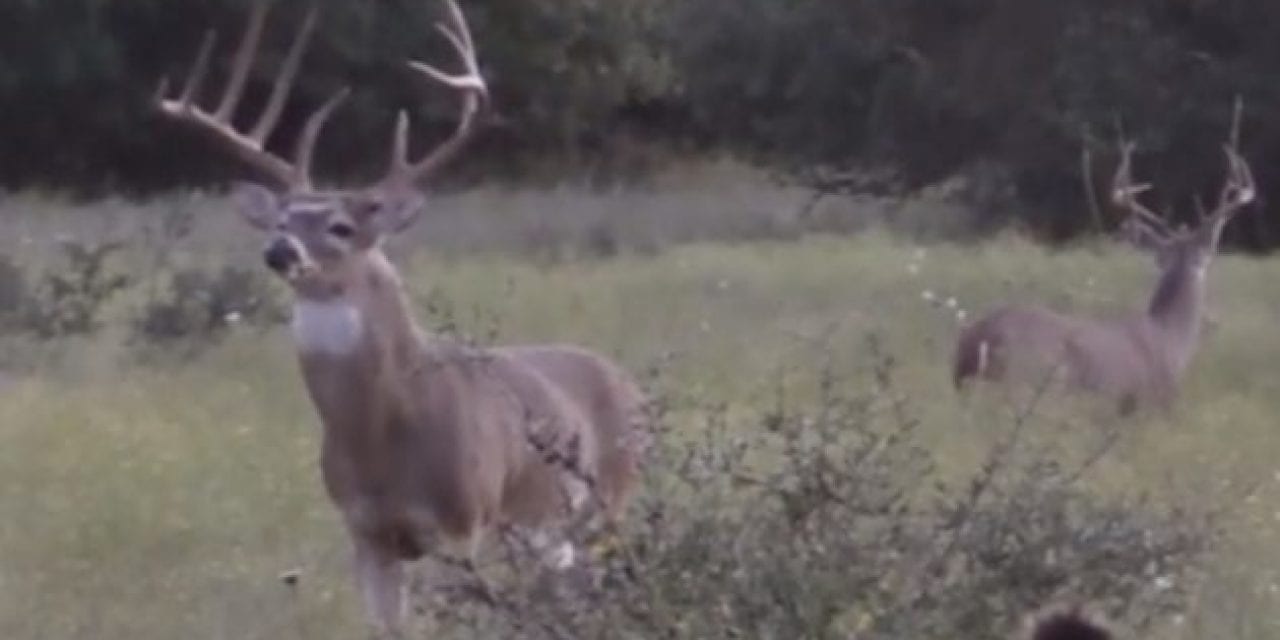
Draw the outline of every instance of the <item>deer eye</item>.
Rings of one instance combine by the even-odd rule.
[[[334,236],[343,239],[348,239],[355,235],[355,229],[349,224],[342,222],[337,222],[330,225],[328,229],[329,233]]]

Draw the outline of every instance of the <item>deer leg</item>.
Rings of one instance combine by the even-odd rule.
[[[357,541],[355,552],[356,575],[368,615],[373,623],[379,637],[395,637],[400,633],[405,615],[404,578],[402,563],[392,555],[365,541]]]

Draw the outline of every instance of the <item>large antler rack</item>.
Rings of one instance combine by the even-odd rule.
[[[316,142],[329,116],[349,94],[348,88],[341,89],[313,112],[306,122],[297,142],[292,162],[266,150],[266,144],[277,124],[291,92],[299,67],[317,23],[318,13],[314,6],[309,10],[285,58],[267,101],[254,126],[246,131],[238,130],[233,124],[264,29],[269,8],[268,2],[258,2],[252,8],[247,26],[233,59],[231,73],[215,110],[209,111],[196,104],[208,71],[210,58],[217,40],[216,32],[211,30],[206,34],[192,69],[178,97],[170,98],[168,79],[162,80],[154,101],[158,110],[166,116],[210,133],[237,156],[282,187],[295,191],[312,190],[311,169]]]
[[[1166,242],[1177,236],[1180,232],[1172,228],[1163,216],[1156,214],[1137,200],[1137,196],[1150,188],[1149,184],[1135,184],[1132,179],[1132,156],[1135,149],[1134,142],[1120,140],[1120,161],[1113,181],[1112,202],[1130,213],[1124,222],[1124,228],[1140,240],[1150,239],[1159,242]],[[1227,175],[1219,194],[1218,202],[1211,212],[1200,211],[1200,225],[1214,223],[1221,227],[1243,208],[1255,199],[1257,191],[1250,167],[1239,151],[1239,132],[1243,104],[1237,99],[1228,141],[1223,145],[1228,167]]]

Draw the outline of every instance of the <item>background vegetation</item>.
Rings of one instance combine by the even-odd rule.
[[[947,362],[958,325],[1000,301],[1019,298],[1095,314],[1140,308],[1151,282],[1149,259],[1084,231],[1113,225],[1090,215],[1082,186],[1108,179],[1118,129],[1141,143],[1138,172],[1155,183],[1152,202],[1187,217],[1194,194],[1212,194],[1223,171],[1218,150],[1236,94],[1246,99],[1243,150],[1257,170],[1263,201],[1228,230],[1233,246],[1267,250],[1280,238],[1266,199],[1278,172],[1277,5],[1245,0],[609,0],[470,0],[467,4],[498,111],[416,227],[389,245],[426,327],[477,342],[572,341],[613,355],[643,378],[655,399],[655,453],[621,539],[596,547],[584,567],[551,586],[516,562],[485,564],[501,596],[490,606],[466,597],[466,576],[415,584],[418,630],[431,637],[1007,638],[1029,609],[1078,599],[1106,612],[1133,637],[1279,639],[1280,575],[1269,560],[1280,554],[1280,451],[1273,433],[1280,394],[1276,261],[1233,254],[1214,264],[1206,337],[1174,412],[1123,422],[1072,398],[952,393]],[[284,334],[288,294],[259,267],[259,248],[220,195],[202,191],[244,171],[192,133],[159,121],[146,105],[160,77],[184,73],[207,26],[234,40],[249,0],[0,0],[0,141],[0,482],[0,638],[360,637],[364,630],[340,527],[316,476],[317,430]],[[355,181],[379,172],[394,110],[411,107],[421,145],[452,127],[453,103],[405,75],[401,59],[447,56],[429,28],[438,3],[325,1],[323,25],[278,141],[285,148],[307,109],[344,83],[359,89],[322,141],[321,172],[329,182]],[[305,3],[279,0],[250,101],[257,101]]]
[[[391,246],[425,326],[476,341],[573,341],[614,355],[640,376],[656,398],[657,447],[621,538],[556,589],[532,588],[540,578],[494,559],[481,570],[501,589],[498,607],[479,606],[448,571],[416,586],[416,628],[423,637],[718,637],[911,638],[1008,637],[1027,612],[1049,603],[1080,600],[1105,611],[1137,637],[1274,639],[1279,577],[1268,560],[1280,551],[1274,427],[1277,343],[1265,339],[1280,309],[1274,261],[1226,257],[1212,271],[1211,329],[1174,413],[1118,423],[1085,402],[984,393],[965,399],[951,391],[947,363],[959,319],[1012,296],[1066,307],[1107,313],[1138,305],[1151,279],[1150,261],[1121,246],[1092,242],[1054,253],[1012,236],[972,246],[908,242],[887,234],[879,208],[835,199],[823,206],[868,229],[855,238],[807,230],[802,222],[772,216],[806,194],[765,188],[752,175],[724,172],[612,195],[482,188],[437,200],[429,218]],[[288,298],[256,265],[258,248],[220,198],[174,195],[138,205],[98,202],[78,207],[21,195],[0,210],[6,232],[0,250],[12,257],[0,319],[0,634],[10,638],[362,637],[363,624],[341,527],[322,494],[315,464],[318,432],[281,324]],[[33,323],[29,308],[83,322]],[[892,211],[938,208],[930,203],[905,203]]]
[[[1140,171],[1159,185],[1153,199],[1183,216],[1191,212],[1191,195],[1211,189],[1222,172],[1216,146],[1226,130],[1233,95],[1246,98],[1245,150],[1266,185],[1277,178],[1280,48],[1272,34],[1280,16],[1276,3],[1241,0],[1031,0],[744,0],[730,3],[699,0],[475,0],[467,4],[500,112],[462,175],[504,175],[529,180],[584,176],[595,184],[641,179],[669,154],[731,152],[822,190],[903,193],[957,179],[988,228],[1015,218],[1047,238],[1062,238],[1090,226],[1081,190],[1081,148],[1092,150],[1091,179],[1107,177],[1117,127],[1141,143]],[[236,170],[194,136],[156,121],[145,105],[161,76],[185,73],[202,31],[215,26],[226,43],[238,36],[246,0],[99,2],[80,0],[7,0],[0,4],[0,19],[13,33],[0,44],[0,181],[10,187],[49,185],[89,193],[162,189],[179,184],[206,184]],[[326,175],[338,180],[379,171],[394,109],[409,106],[424,123],[420,136],[439,135],[453,115],[452,103],[408,77],[399,61],[409,56],[440,58],[446,54],[428,28],[438,5],[421,0],[387,2],[323,2],[325,20],[279,144],[286,144],[303,112],[344,83],[359,89],[325,139]],[[281,0],[260,75],[270,74],[296,23],[303,1]],[[1280,239],[1275,218],[1233,228],[1228,242],[1263,249]]]

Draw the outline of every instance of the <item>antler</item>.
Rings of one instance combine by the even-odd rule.
[[[383,188],[400,189],[408,188],[439,170],[463,148],[474,132],[476,116],[488,99],[488,88],[480,73],[474,43],[464,15],[456,0],[448,0],[448,23],[436,23],[435,27],[450,43],[459,56],[465,71],[458,75],[449,74],[422,62],[409,61],[408,65],[413,69],[440,83],[463,93],[459,123],[450,137],[419,160],[413,162],[409,157],[409,120],[406,111],[399,112],[393,140],[390,166],[386,175],[380,184]]]
[[[316,142],[329,116],[349,94],[348,88],[341,89],[314,111],[305,124],[297,144],[292,163],[266,150],[265,145],[278,122],[295,80],[299,66],[317,22],[317,9],[313,6],[308,12],[286,56],[266,104],[253,127],[246,132],[235,129],[232,119],[239,105],[262,35],[269,7],[267,2],[259,2],[253,6],[243,37],[234,56],[231,73],[216,110],[210,112],[198,106],[196,101],[208,71],[209,60],[216,41],[216,33],[211,30],[206,34],[193,67],[178,97],[168,99],[168,79],[162,81],[155,97],[155,106],[165,116],[211,133],[241,159],[284,187],[303,192],[312,188],[310,172]]]
[[[1134,184],[1131,173],[1132,155],[1136,146],[1133,142],[1123,140],[1119,143],[1120,161],[1113,182],[1111,198],[1113,204],[1127,210],[1131,215],[1122,223],[1126,228],[1149,236],[1157,242],[1167,241],[1176,233],[1163,217],[1155,213],[1137,200],[1137,195],[1149,189],[1151,185],[1146,183]]]
[[[1235,105],[1232,126],[1228,141],[1223,146],[1228,164],[1228,174],[1219,195],[1218,203],[1209,215],[1202,215],[1203,220],[1226,222],[1244,207],[1255,199],[1257,191],[1250,167],[1238,151],[1239,131],[1243,105],[1242,101],[1238,96]]]

